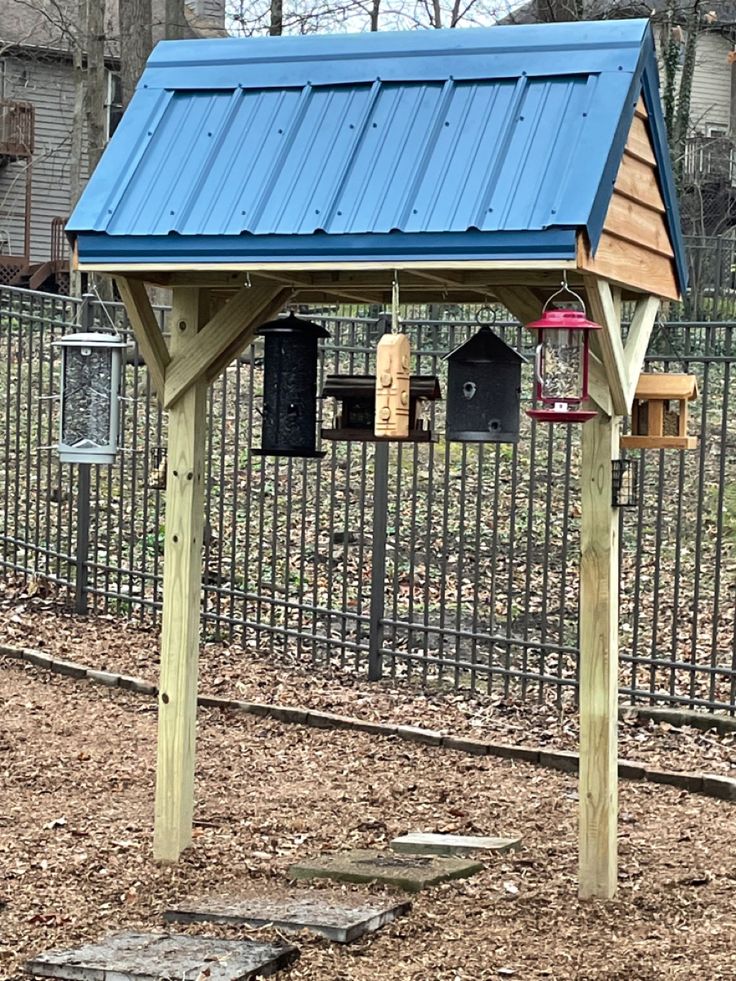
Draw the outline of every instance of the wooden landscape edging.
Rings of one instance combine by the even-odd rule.
[[[488,756],[525,762],[568,773],[578,773],[579,754],[571,751],[546,749],[453,736],[411,725],[387,724],[298,707],[260,703],[203,695],[196,698],[199,707],[216,708],[240,712],[285,723],[304,725],[315,728],[362,732],[383,737],[392,737],[477,756]],[[618,776],[622,779],[652,782],[723,800],[736,801],[736,778],[706,773],[662,770],[642,763],[618,759]],[[75,662],[55,658],[37,651],[0,645],[0,656],[9,657],[57,674],[153,697],[158,695],[158,687],[142,679],[112,672],[97,670]],[[700,728],[717,728],[720,733],[736,731],[736,719],[703,715],[691,711],[652,707],[620,706],[619,717],[637,713],[644,718]]]

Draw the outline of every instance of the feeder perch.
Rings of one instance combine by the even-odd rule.
[[[60,436],[58,446],[61,463],[110,464],[114,463],[118,447],[119,427],[119,393],[123,353],[128,346],[127,341],[116,335],[93,332],[66,335],[57,343],[62,352],[61,407]]]
[[[468,442],[517,443],[519,435],[521,383],[521,365],[527,361],[494,333],[489,326],[484,325],[475,335],[447,356],[448,368],[446,437],[449,441]]]
[[[375,431],[376,397],[376,376],[342,376],[334,375],[326,377],[322,396],[334,398],[338,404],[333,429],[323,429],[321,434],[324,439],[369,442],[382,442],[398,439],[394,435],[376,436]],[[411,442],[430,442],[433,435],[424,416],[428,403],[442,397],[438,378],[434,376],[412,376],[409,381],[408,434],[402,441]]]
[[[621,436],[621,446],[630,449],[662,449],[671,448],[683,450],[697,448],[698,437],[688,435],[688,403],[698,396],[697,380],[693,375],[668,373],[643,373],[639,378],[633,403],[631,421],[631,435]]]
[[[264,338],[263,372],[262,447],[253,451],[255,455],[317,458],[325,455],[316,449],[316,413],[318,353],[318,340],[330,336],[324,327],[316,323],[298,318],[293,313],[286,317],[265,323],[256,332]]]

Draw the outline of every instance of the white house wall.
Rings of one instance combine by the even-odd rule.
[[[727,132],[729,124],[731,89],[731,66],[727,58],[728,54],[732,47],[729,41],[719,33],[707,32],[699,38],[696,51],[696,61],[692,90],[690,119],[693,129],[708,135],[709,127],[716,127]]]
[[[39,262],[50,258],[52,218],[69,216],[71,205],[70,194],[71,135],[74,100],[74,83],[71,63],[60,60],[41,60],[7,58],[5,72],[5,99],[33,102],[35,109],[35,151],[32,162],[31,258]],[[25,186],[24,179],[26,161],[20,160],[0,169],[0,240],[3,244],[1,251],[19,254],[23,249],[23,217]],[[10,251],[4,244],[9,236]]]

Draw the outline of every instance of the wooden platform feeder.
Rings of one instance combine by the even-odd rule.
[[[335,414],[335,425],[331,428],[321,430],[322,439],[373,442],[397,441],[408,442],[432,442],[433,435],[424,416],[424,410],[428,402],[438,400],[441,396],[439,381],[436,376],[411,376],[410,381],[409,414],[409,432],[406,438],[376,436],[374,432],[376,396],[376,379],[374,375],[364,376],[332,376],[326,377],[322,396],[334,398],[339,404]]]
[[[698,437],[688,435],[688,403],[698,396],[697,380],[693,375],[666,373],[642,373],[636,388],[631,417],[631,435],[621,436],[621,446],[630,449],[695,449],[698,444]]]

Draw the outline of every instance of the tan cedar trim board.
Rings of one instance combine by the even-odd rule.
[[[264,262],[237,262],[220,264],[208,263],[144,263],[125,265],[108,263],[102,264],[80,264],[80,270],[85,271],[105,272],[125,276],[131,273],[150,271],[182,271],[203,272],[219,270],[226,272],[240,271],[244,272],[271,271],[278,272],[362,270],[374,271],[379,269],[388,270],[456,269],[461,270],[529,270],[548,271],[554,269],[575,269],[575,260],[486,260],[482,261],[448,260],[420,262],[388,262],[342,261],[294,263]]]
[[[626,435],[621,437],[621,447],[628,449],[678,449],[683,450],[696,449],[698,445],[698,438],[694,436],[640,436]]]
[[[165,547],[159,695],[154,844],[154,856],[159,861],[174,862],[191,841],[195,755],[199,643],[201,603],[204,478],[207,384],[202,378],[191,386],[169,413],[167,452],[167,477],[165,523]],[[203,292],[190,288],[178,288],[173,294],[171,347],[173,358],[187,355],[207,317]]]
[[[663,214],[652,210],[626,198],[614,190],[604,225],[604,230],[622,239],[642,246],[658,254],[672,258],[674,253],[670,240],[665,218]]]
[[[595,256],[591,255],[584,231],[578,234],[578,266],[580,270],[593,273],[617,285],[632,288],[664,299],[679,300],[680,296],[673,260],[616,237],[603,231]]]

